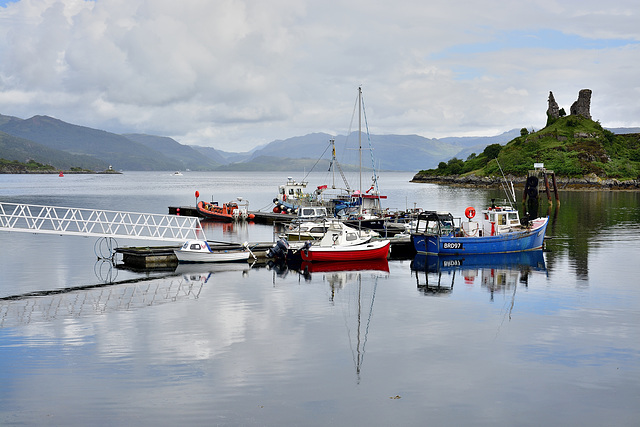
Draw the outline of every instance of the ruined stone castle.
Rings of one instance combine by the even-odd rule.
[[[571,115],[578,115],[590,119],[592,118],[590,112],[590,103],[592,91],[589,89],[583,89],[579,91],[578,99],[571,105],[570,112]],[[548,117],[547,124],[548,125],[563,115],[551,91],[549,94],[547,116]]]

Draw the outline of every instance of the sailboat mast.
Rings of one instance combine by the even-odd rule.
[[[332,159],[331,163],[332,175],[332,188],[335,189],[335,165],[334,163],[336,160],[335,143],[335,139],[330,139],[330,142],[332,146]]]
[[[363,209],[363,205],[362,182],[362,148],[361,135],[362,105],[362,91],[360,86],[358,89],[358,100],[359,122],[359,180],[360,202],[360,215],[362,215]]]

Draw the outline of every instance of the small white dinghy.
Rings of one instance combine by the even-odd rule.
[[[203,240],[189,240],[184,243],[180,249],[173,250],[180,263],[192,263],[223,262],[248,261],[250,256],[256,257],[248,247],[246,243],[242,245],[230,244],[216,245],[210,246],[208,242]]]

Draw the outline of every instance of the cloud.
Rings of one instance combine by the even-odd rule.
[[[637,103],[640,79],[635,71],[640,60],[637,6],[632,1],[582,2],[579,9],[551,0],[522,4],[491,1],[480,5],[470,0],[428,3],[404,0],[395,3],[353,0],[339,2],[230,0],[222,1],[110,0],[90,1],[22,0],[0,6],[0,113],[26,118],[36,114],[47,114],[69,122],[116,132],[141,132],[171,136],[181,142],[211,146],[230,151],[242,151],[272,140],[322,131],[335,134],[347,132],[358,85],[363,85],[370,129],[374,133],[411,133],[430,137],[495,134],[514,128],[544,126],[548,91],[553,91],[558,103],[568,109],[582,87],[593,89],[592,115],[606,126],[639,126],[640,107]]]

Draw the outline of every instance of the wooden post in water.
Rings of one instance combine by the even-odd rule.
[[[555,199],[558,206],[560,203],[558,191],[556,181],[555,173],[553,172],[551,172],[553,188]]]
[[[552,204],[552,199],[551,199],[549,183],[548,176],[546,172],[543,172],[545,189],[546,194],[550,205]]]
[[[551,192],[549,180],[549,174],[551,177],[555,199],[558,204],[560,203],[557,188],[556,180],[554,171],[550,171],[545,169],[543,163],[534,163],[534,170],[529,170],[528,176],[535,176],[538,180],[539,184],[538,192],[540,193],[544,191],[546,193],[549,205],[553,205],[553,203],[550,192]]]

